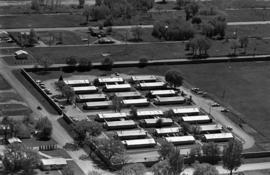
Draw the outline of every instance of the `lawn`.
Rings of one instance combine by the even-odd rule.
[[[227,15],[227,21],[230,22],[234,22],[251,21],[266,21],[270,20],[270,9],[263,9],[265,10],[259,9],[243,9],[239,10],[226,10],[225,12]]]
[[[7,90],[11,89],[11,88],[10,84],[6,81],[2,75],[0,73],[0,90]]]
[[[1,92],[0,95],[0,102],[6,102],[12,100],[19,101],[23,101],[21,97],[17,95],[19,94],[12,92]]]
[[[0,109],[3,115],[11,116],[18,115],[28,115],[32,113],[32,110],[27,106],[20,104],[0,104]]]
[[[227,36],[231,37],[233,34],[233,32],[237,32],[238,36],[242,36],[257,37],[270,37],[270,32],[269,34],[270,26],[270,25],[266,24],[267,25],[252,25],[234,26],[227,26],[226,33]]]

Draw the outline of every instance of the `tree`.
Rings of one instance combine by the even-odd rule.
[[[21,171],[25,174],[29,175],[33,174],[33,171],[36,167],[38,163],[39,157],[37,152],[33,150],[26,147],[22,144],[21,144],[14,143],[7,146],[5,151],[4,153],[3,164],[5,168],[6,171],[12,173],[12,174],[17,172]]]
[[[140,41],[143,39],[141,38],[143,33],[142,27],[138,26],[133,27],[131,28],[131,32],[135,41]]]
[[[112,99],[113,107],[115,111],[116,112],[120,112],[123,106],[122,101],[122,99],[114,95]]]
[[[246,53],[246,49],[247,47],[249,42],[249,38],[246,36],[241,37],[239,39],[240,47],[243,48],[244,48],[244,52]]]
[[[101,138],[103,139],[98,139],[97,142],[98,148],[101,153],[110,161],[113,157],[118,155],[120,154],[124,154],[125,152],[124,146],[123,145],[119,140],[113,139]]]
[[[51,64],[52,66],[52,62],[47,59],[48,58],[43,57],[38,60],[38,61],[40,65],[44,68],[44,71],[47,71],[47,69]]]
[[[223,151],[223,164],[224,168],[228,169],[230,171],[230,175],[232,175],[233,170],[237,170],[237,168],[241,166],[242,160],[242,159],[241,155],[243,150],[243,146],[241,142],[239,141],[240,140],[232,139],[228,144]]]
[[[192,48],[192,52],[193,56],[197,56],[197,55],[201,56],[203,55],[207,55],[207,51],[210,49],[211,45],[210,40],[207,38],[203,36],[197,36],[191,40],[188,44],[190,45],[188,46]]]
[[[165,141],[163,142],[162,142],[159,148],[158,152],[163,159],[165,159],[169,157],[170,152],[172,152],[175,148],[174,146],[171,142]]]
[[[239,42],[240,41],[235,40],[231,40],[230,47],[233,51],[233,55],[234,55],[238,54],[236,53],[238,48],[240,47]]]
[[[185,7],[189,2],[188,0],[176,0],[176,4],[178,9],[181,9]]]
[[[168,175],[170,172],[170,166],[168,162],[168,160],[162,160],[164,161],[160,161],[154,164],[151,168],[151,169],[154,174],[155,175]]]
[[[83,8],[85,3],[85,0],[79,0],[79,5],[78,6],[79,8]]]
[[[16,137],[20,138],[21,139],[29,139],[31,136],[31,134],[28,128],[24,123],[20,122],[15,122],[17,123],[15,129],[15,133]]]
[[[170,85],[175,87],[176,88],[177,86],[181,86],[183,83],[183,79],[180,73],[181,72],[179,72],[175,70],[170,70],[168,71],[167,71],[165,75],[165,79]]]
[[[195,166],[195,170],[193,174],[194,175],[219,175],[218,171],[217,170],[214,166],[207,164],[199,164]]]
[[[37,122],[35,127],[38,131],[38,135],[37,135],[40,140],[49,140],[51,136],[53,128],[52,125],[51,121],[46,117],[42,117],[44,118],[40,118]]]
[[[91,7],[87,6],[86,7],[85,6],[82,14],[86,19],[86,23],[88,23],[91,13],[90,12],[90,8]]]
[[[180,150],[178,149],[173,149],[170,153],[168,159],[168,160],[170,167],[171,171],[174,175],[178,175],[179,174],[183,171],[184,165],[184,157],[180,154]]]
[[[199,9],[199,5],[195,2],[193,2],[189,3],[185,8],[186,18],[186,20],[188,20],[193,17],[198,13]]]
[[[30,30],[29,37],[29,41],[28,42],[30,46],[32,46],[37,43],[38,39],[37,35],[34,29],[33,28]]]
[[[218,163],[220,152],[220,150],[217,144],[213,142],[211,142],[203,144],[202,148],[203,154],[205,157],[206,162],[211,164],[213,165]]]
[[[142,175],[146,172],[146,168],[144,164],[140,163],[135,163],[133,164],[129,164],[122,167],[122,169],[116,174],[123,175]]]
[[[143,67],[147,66],[148,60],[147,58],[140,58],[139,63],[138,67],[139,65],[139,67]]]
[[[75,94],[74,90],[70,87],[67,85],[65,85],[62,89],[62,93],[67,99],[67,103],[71,103],[72,104],[74,102]]]
[[[195,146],[197,147],[192,147],[189,154],[189,158],[193,161],[191,162],[194,163],[196,159],[197,161],[200,156],[201,158],[202,153],[202,149],[201,146]]]
[[[103,69],[107,70],[111,70],[113,66],[113,60],[110,58],[109,57],[105,58],[102,62],[102,65]]]
[[[39,0],[31,0],[31,9],[38,11],[40,10],[40,4]]]
[[[202,21],[200,17],[196,16],[192,18],[192,24],[200,24]]]
[[[77,62],[76,58],[71,56],[72,57],[68,57],[66,60],[66,64],[71,65],[69,66],[74,66],[78,63]]]
[[[77,134],[76,139],[79,143],[81,146],[84,141],[87,135],[87,134],[91,136],[97,136],[101,134],[102,128],[100,124],[98,122],[86,120],[82,120],[75,123],[74,130],[76,133]]]
[[[95,21],[104,19],[108,16],[110,15],[110,9],[106,6],[102,4],[103,5],[97,6],[90,6],[89,10],[91,19]]]
[[[130,108],[130,115],[131,113],[132,117],[136,118],[134,117],[137,117],[137,112],[138,110],[133,104]]]

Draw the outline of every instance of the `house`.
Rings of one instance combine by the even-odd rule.
[[[43,159],[39,160],[41,161],[41,169],[45,171],[54,170],[60,170],[64,168],[66,165],[67,167],[67,163],[66,159],[62,158],[52,158],[48,159]]]
[[[83,94],[96,93],[98,90],[96,86],[80,86],[78,87],[72,87],[72,88],[76,95],[77,94]]]
[[[217,133],[221,131],[222,129],[222,125],[218,124],[210,124],[206,125],[198,125],[198,126],[200,130],[200,132],[205,134],[208,133]]]
[[[194,144],[195,142],[195,138],[192,136],[174,136],[172,137],[165,137],[165,140],[169,142],[175,144],[173,145],[188,144]]]
[[[119,83],[117,84],[122,83],[124,82],[124,79],[121,77],[99,77],[101,78],[97,78],[95,81],[95,84],[96,82],[98,86],[99,85],[112,84]]]
[[[95,120],[100,121],[112,121],[116,120],[123,119],[127,118],[130,114],[128,113],[123,112],[119,113],[101,113],[97,114],[97,116]]]
[[[148,90],[161,89],[166,88],[166,83],[162,82],[147,82],[143,83],[140,83],[137,85],[139,89],[144,90]]]
[[[130,139],[136,139],[145,138],[147,136],[147,132],[143,129],[138,129],[134,130],[127,130],[117,131],[116,134],[118,138],[127,140]]]
[[[177,95],[178,92],[174,90],[170,89],[165,89],[167,90],[151,90],[150,92],[150,96],[153,97],[159,96],[160,97],[166,97],[173,96]]]
[[[152,147],[156,146],[156,141],[152,138],[148,138],[150,139],[142,139],[126,140],[122,141],[123,144],[128,148],[141,148]]]
[[[115,93],[115,96],[119,98],[127,99],[131,99],[140,98],[141,97],[141,93],[137,91],[132,91],[134,92],[121,92]]]
[[[15,58],[19,60],[28,59],[29,55],[29,53],[23,50],[19,50],[14,53],[15,54]]]
[[[181,104],[185,103],[185,98],[180,96],[168,97],[159,97],[158,95],[158,97],[154,99],[154,104],[159,105],[166,105],[177,104]]]
[[[82,80],[64,80],[64,82],[66,85],[73,86],[89,86],[90,84],[89,80],[84,80],[80,79]]]
[[[83,107],[85,110],[100,109],[108,108],[113,106],[113,105],[112,101],[96,101],[94,102],[86,102]]]
[[[155,133],[157,136],[172,135],[179,133],[181,130],[181,128],[179,127],[171,127],[167,128],[163,128],[155,129]]]
[[[8,141],[9,144],[18,143],[22,143],[22,142],[19,138],[13,137],[11,138],[9,138]]]

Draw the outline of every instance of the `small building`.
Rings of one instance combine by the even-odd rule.
[[[162,89],[166,88],[166,83],[162,82],[148,82],[146,83],[139,83],[138,86],[139,89],[143,90]]]
[[[117,137],[124,140],[133,139],[138,139],[145,138],[147,136],[147,132],[145,130],[141,129],[137,129],[135,130],[131,130],[117,131],[116,133]]]
[[[106,122],[104,123],[104,127],[109,130],[125,129],[130,129],[135,128],[137,127],[136,123],[132,120],[123,120],[119,121],[114,121]]]
[[[55,150],[58,149],[57,143],[53,140],[52,139],[47,141],[38,140],[34,138],[29,138],[31,139],[24,139],[22,140],[22,144],[26,146],[26,147],[34,150],[43,151]]]
[[[180,127],[171,127],[167,128],[163,128],[155,129],[155,134],[158,136],[173,135],[178,133],[182,130],[181,129]]]
[[[169,142],[174,144],[175,145],[191,144],[194,144],[195,142],[195,138],[192,136],[174,136],[172,137],[165,137],[165,140]]]
[[[66,85],[75,87],[78,86],[89,86],[90,84],[89,80],[80,80],[76,79],[78,80],[64,80],[64,82]]]
[[[213,134],[204,134],[203,137],[203,141],[210,142],[223,142],[228,141],[233,138],[233,134],[231,133],[217,133]]]
[[[29,53],[23,50],[19,50],[14,53],[15,54],[15,58],[19,60],[28,59],[29,55]]]
[[[15,137],[11,137],[13,138],[9,138],[8,141],[9,144],[18,143],[22,143],[22,142],[19,138]]]
[[[131,76],[131,81],[134,82],[153,82],[157,80],[156,76],[152,75],[139,75],[135,76]]]
[[[126,119],[129,115],[129,113],[123,112],[119,113],[103,113],[97,114],[96,120],[99,121],[113,121],[122,119]]]
[[[172,109],[172,110],[175,116],[176,115],[182,116],[186,115],[191,116],[195,115],[199,115],[200,113],[200,109],[196,107],[194,108],[176,108]]]
[[[147,106],[149,105],[149,101],[145,98],[142,98],[138,99],[126,99],[122,100],[122,104],[128,107],[133,106],[131,105],[138,106]]]
[[[151,90],[150,92],[150,96],[153,97],[159,96],[160,97],[168,97],[177,95],[179,93],[177,91],[170,89],[172,90],[166,89],[168,90]]]
[[[112,101],[96,101],[94,102],[86,102],[83,107],[83,108],[87,110],[96,109],[100,109],[109,108],[113,106],[113,105]]]
[[[81,86],[77,87],[72,87],[72,88],[76,95],[77,94],[83,94],[96,93],[98,90],[99,89],[95,86]]]
[[[149,118],[158,117],[162,117],[163,115],[163,111],[161,110],[137,110],[136,113],[136,117],[139,118],[143,119],[144,118]]]
[[[144,119],[140,121],[141,126],[146,127],[156,127],[171,126],[173,124],[173,120],[169,118],[155,118],[151,119]]]
[[[158,95],[158,97],[154,99],[154,104],[159,105],[166,105],[177,104],[181,104],[185,103],[185,98],[180,96],[168,97],[159,97]]]
[[[83,95],[78,95],[76,99],[76,102],[82,103],[83,102],[100,101],[104,101],[107,100],[107,96],[104,94],[85,94]]]
[[[152,138],[148,139],[142,139],[126,140],[122,141],[122,142],[128,149],[131,148],[141,148],[152,147],[156,146],[156,141]]]
[[[182,117],[182,121],[185,122],[192,124],[196,124],[207,123],[211,123],[212,121],[212,119],[207,115],[201,115],[197,116],[190,116]]]
[[[115,93],[115,96],[119,98],[128,99],[133,98],[131,99],[140,98],[141,97],[141,93],[137,91],[132,91],[134,92],[121,92]]]
[[[112,84],[119,83],[123,83],[124,81],[125,80],[121,77],[100,77],[95,80],[96,81],[98,85]]]
[[[198,126],[200,130],[200,132],[205,134],[206,133],[216,133],[221,131],[222,129],[222,125],[218,124],[210,124],[206,125],[198,125]]]
[[[125,91],[129,91],[131,89],[131,85],[129,84],[106,84],[104,88],[102,89],[106,92],[110,92]]]
[[[43,159],[39,160],[41,161],[41,166],[42,170],[46,171],[55,170],[60,170],[64,168],[66,165],[67,167],[67,163],[66,159],[62,158],[51,158],[49,159]]]

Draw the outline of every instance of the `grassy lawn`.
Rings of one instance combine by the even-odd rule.
[[[17,94],[13,92],[4,92],[0,93],[0,102],[6,102],[10,100],[21,101],[23,101],[21,97]]]
[[[11,89],[11,88],[10,84],[6,81],[2,75],[0,73],[0,90],[6,90]]]
[[[259,37],[270,37],[270,32],[269,34],[270,26],[270,25],[266,24],[267,25],[252,25],[234,26],[227,26],[226,33],[227,36],[231,37],[235,31],[237,32],[239,36]]]
[[[227,15],[227,21],[230,22],[250,21],[265,21],[270,20],[270,9],[263,9],[265,10],[257,9],[242,9],[240,10],[227,10],[225,11]]]
[[[21,104],[0,104],[0,109],[4,116],[5,115],[9,116],[18,115],[28,115],[32,113],[32,110],[26,106]]]

